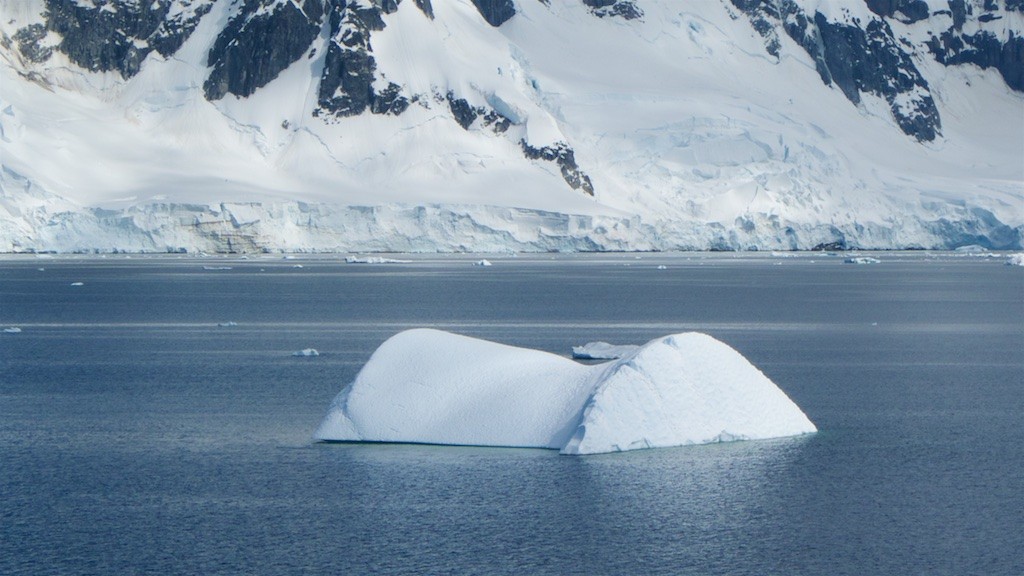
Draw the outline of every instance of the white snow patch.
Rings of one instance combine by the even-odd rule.
[[[352,382],[336,397],[315,435],[319,440],[389,442],[553,448],[568,454],[588,454],[746,439],[759,439],[798,435],[817,431],[808,418],[775,384],[730,346],[701,333],[683,333],[655,339],[619,360],[589,367],[546,352],[519,348],[430,329],[415,329],[399,333],[382,344]]]

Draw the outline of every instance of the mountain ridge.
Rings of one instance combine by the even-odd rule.
[[[1024,6],[1015,0],[848,2],[721,0],[685,10],[654,0],[511,1],[214,0],[30,0],[3,12],[0,41],[4,90],[0,98],[3,162],[0,186],[0,248],[8,250],[394,250],[807,249],[822,244],[867,248],[952,248],[966,244],[1017,250],[1024,235],[1024,106],[1018,70],[1024,69]],[[517,218],[552,225],[542,233],[525,232]],[[352,232],[353,226],[379,230],[373,239]]]

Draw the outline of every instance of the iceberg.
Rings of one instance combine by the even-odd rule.
[[[1007,260],[1005,265],[1020,266],[1024,266],[1024,253],[1018,253],[1016,254],[1011,254]]]
[[[308,348],[298,351],[292,353],[292,356],[299,357],[316,357],[320,355],[320,354],[316,349],[312,348]]]
[[[353,380],[336,396],[314,437],[323,441],[380,442],[548,448],[567,454],[591,454],[747,439],[764,439],[799,435],[817,431],[811,421],[777,386],[733,348],[705,334],[691,332],[666,336],[651,341],[618,360],[596,365],[584,365],[547,352],[520,348],[431,329],[412,329],[397,334],[383,343]]]

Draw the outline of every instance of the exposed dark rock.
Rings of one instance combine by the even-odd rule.
[[[503,133],[507,131],[511,124],[511,120],[504,116],[494,110],[488,110],[483,116],[483,125],[492,129],[497,134]]]
[[[451,91],[445,96],[450,110],[458,124],[464,129],[469,129],[478,116],[478,109],[472,106],[464,99],[456,99]]]
[[[434,19],[434,14],[431,2],[431,0],[415,0],[416,5],[430,20]]]
[[[390,83],[387,88],[378,93],[371,93],[370,104],[370,109],[373,114],[385,114],[400,115],[408,108],[410,103],[408,99],[401,94],[401,87],[394,83]]]
[[[465,130],[469,130],[477,118],[482,118],[481,125],[491,129],[495,134],[505,133],[511,124],[511,120],[494,110],[481,107],[474,107],[464,99],[454,97],[454,93],[448,92],[445,97],[451,112],[457,123]]]
[[[498,27],[511,18],[516,13],[513,0],[471,0],[483,17],[491,26]]]
[[[954,23],[953,28],[956,30],[960,30],[966,21],[969,9],[966,0],[949,0],[949,5],[952,15]]]
[[[337,43],[331,43],[328,48],[323,72],[321,76],[319,90],[319,107],[338,116],[352,116],[360,114],[369,107],[376,64],[372,56],[363,49],[347,49]]]
[[[978,32],[972,35],[964,35],[955,30],[948,30],[938,37],[932,37],[927,46],[938,62],[945,65],[974,64],[984,69],[996,68],[1010,88],[1016,91],[1024,91],[1024,37],[1018,36],[1011,32],[1006,42],[1002,43],[993,33],[986,31]]]
[[[320,115],[322,110],[338,117],[359,115],[368,109],[375,114],[401,114],[409,107],[409,99],[401,94],[401,86],[391,83],[379,93],[375,92],[373,85],[376,78],[376,62],[372,54],[371,32],[385,29],[385,24],[380,13],[397,10],[398,1],[381,3],[380,7],[367,7],[341,0],[331,0],[329,22],[331,36],[320,81],[318,99],[319,108],[313,115]]]
[[[208,62],[213,68],[204,85],[204,91],[208,100],[217,100],[229,93],[243,97],[248,96],[274,79],[286,68],[305,54],[318,34],[323,15],[323,7],[320,0],[305,0],[301,9],[293,3],[277,4],[271,12],[260,13],[260,9],[274,4],[274,0],[247,0],[240,12],[228,24],[218,37],[209,53]]]
[[[779,26],[813,58],[820,77],[826,85],[836,85],[852,103],[859,104],[862,92],[884,97],[900,129],[921,141],[934,140],[940,133],[941,121],[928,85],[916,67],[911,56],[896,40],[885,19],[873,18],[863,26],[829,21],[821,12],[810,17],[792,0],[732,0],[732,4],[749,16],[755,29],[765,40],[766,51],[778,58],[780,45],[776,30]],[[871,3],[875,11],[892,12],[916,5],[913,1],[891,0]]]
[[[135,75],[148,54],[154,50],[166,57],[174,53],[193,31],[199,20],[212,6],[212,0],[181,0],[172,16],[170,8],[175,7],[171,0],[156,0],[152,2],[124,3],[112,0],[102,1],[93,6],[70,0],[46,0],[46,27],[60,35],[62,39],[57,48],[76,64],[91,71],[118,71],[124,79]],[[44,60],[50,56],[45,49],[35,50],[25,45],[32,57]]]
[[[874,13],[887,18],[891,18],[897,16],[901,16],[901,20],[910,23],[926,19],[931,14],[927,3],[923,0],[865,0],[868,7]]]
[[[589,7],[591,12],[599,17],[620,17],[627,20],[637,19],[642,18],[643,13],[635,4],[635,0],[583,0],[583,3]]]
[[[13,39],[16,43],[19,52],[23,57],[31,62],[38,63],[46,61],[52,55],[53,49],[47,46],[42,46],[38,43],[46,36],[47,31],[44,25],[40,24],[33,24],[19,30],[14,34]]]
[[[590,179],[576,164],[573,150],[564,142],[560,142],[553,145],[537,148],[528,144],[525,140],[521,140],[520,145],[525,156],[530,159],[554,162],[560,167],[563,178],[574,190],[582,189],[584,193],[594,196],[594,189]]]

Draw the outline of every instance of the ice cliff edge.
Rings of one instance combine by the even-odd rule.
[[[797,435],[817,431],[811,420],[777,386],[733,348],[707,335],[691,332],[656,338],[622,359],[589,367],[543,351],[519,348],[430,329],[414,329],[396,334],[381,345],[350,384],[335,398],[315,435],[318,440],[390,442],[550,448],[569,454],[590,454],[745,439],[762,439]]]

